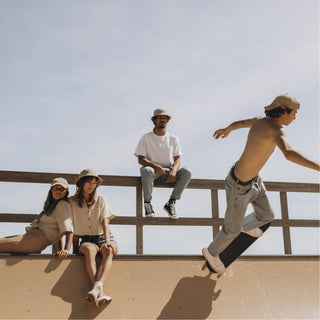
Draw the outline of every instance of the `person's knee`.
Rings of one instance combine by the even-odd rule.
[[[192,176],[192,171],[191,170],[187,168],[183,168],[183,172],[186,178],[188,178],[190,180]]]
[[[270,210],[266,216],[266,220],[269,222],[272,222],[270,221],[274,220],[275,216],[273,211],[271,209],[271,212]]]
[[[272,221],[273,219],[274,221],[275,216],[273,211],[272,210],[271,208],[270,210],[266,211],[264,211],[262,217],[261,216],[260,221],[265,222],[267,223]]]
[[[112,247],[108,247],[104,246],[100,249],[100,251],[103,257],[107,257],[115,255],[113,253],[113,251]]]
[[[82,253],[87,257],[91,257],[91,258],[96,256],[96,249],[94,247],[90,246],[83,246],[81,249],[81,253]]]
[[[192,172],[192,171],[187,168],[180,168],[177,175],[177,179],[189,181],[191,180]]]
[[[140,170],[141,176],[142,178],[153,177],[155,173],[154,169],[152,167],[146,166],[147,167],[142,167]]]

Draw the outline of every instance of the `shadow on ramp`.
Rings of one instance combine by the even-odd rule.
[[[76,261],[70,261],[72,262],[68,265],[60,278],[54,286],[51,291],[52,295],[59,297],[65,302],[71,304],[71,312],[67,319],[95,319],[108,305],[103,308],[98,308],[95,304],[88,301],[86,299],[87,292],[91,289],[91,285],[89,280],[85,272],[85,268],[83,265],[83,272],[79,271],[79,263]],[[61,262],[57,260],[51,260],[45,270],[46,274],[52,272],[58,267]],[[72,288],[72,290],[68,290],[67,288]]]
[[[192,277],[185,277],[180,280],[174,290],[170,299],[161,312],[157,319],[204,319],[208,318],[212,311],[214,301],[218,299],[221,293],[220,289],[216,291],[217,280],[210,279],[211,274],[210,273],[205,277],[196,276]]]

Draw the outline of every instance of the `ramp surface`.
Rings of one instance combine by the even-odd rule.
[[[247,257],[241,258],[231,265],[223,276],[212,274],[204,266],[204,261],[201,256],[185,257],[119,256],[114,260],[112,270],[105,285],[105,293],[113,297],[113,301],[103,309],[99,309],[93,304],[85,300],[86,292],[91,289],[84,267],[84,259],[80,256],[73,256],[59,263],[52,255],[38,255],[22,256],[0,255],[0,275],[1,279],[0,302],[0,319],[7,319],[319,319],[319,257]]]

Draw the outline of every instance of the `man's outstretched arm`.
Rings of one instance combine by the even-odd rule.
[[[243,120],[242,120],[231,123],[229,126],[223,129],[219,129],[214,132],[213,137],[216,139],[221,138],[219,137],[223,138],[227,137],[231,131],[243,128],[250,128],[256,120],[263,118],[263,117],[260,116],[249,119]]]
[[[285,132],[282,128],[276,136],[275,135],[275,140],[277,145],[287,160],[288,160],[302,166],[315,170],[320,171],[320,167],[319,164],[309,159],[300,153],[294,150],[289,143]]]

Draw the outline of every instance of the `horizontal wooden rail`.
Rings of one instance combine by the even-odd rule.
[[[110,223],[116,225],[155,225],[162,226],[160,225],[177,226],[222,226],[224,219],[220,218],[216,219],[210,218],[181,218],[181,217],[177,220],[173,220],[168,218],[162,217],[157,217],[150,219],[143,217],[116,216]],[[320,221],[318,220],[286,219],[288,220],[279,219],[275,219],[272,223],[273,227],[320,227]],[[29,223],[33,221],[37,216],[37,214],[28,214],[6,213],[0,213],[0,222],[21,223]]]
[[[73,184],[79,174],[59,173],[26,172],[14,171],[0,171],[0,182],[9,182],[32,183],[51,183],[52,180],[57,177],[63,177],[67,179],[70,184]],[[278,182],[270,182],[266,181],[264,183],[268,191],[300,192],[313,193],[320,193],[320,185],[315,183]],[[103,180],[102,185],[109,186],[136,187],[141,184],[141,179],[137,176],[129,176],[107,175],[99,175]],[[204,179],[192,179],[186,188],[195,189],[215,189],[224,190],[225,188],[224,180]],[[167,187],[160,185],[155,185],[158,187]]]

